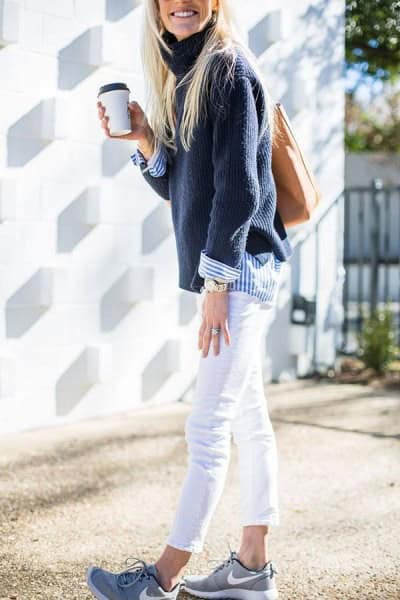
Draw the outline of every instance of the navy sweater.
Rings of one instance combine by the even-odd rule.
[[[204,282],[198,271],[201,253],[239,270],[245,250],[263,259],[264,252],[273,251],[282,262],[288,260],[293,251],[276,207],[276,190],[271,168],[272,145],[269,130],[258,140],[265,99],[261,84],[245,56],[238,50],[233,84],[226,85],[227,77],[220,77],[217,86],[211,90],[207,113],[194,130],[194,139],[188,152],[181,145],[179,135],[187,85],[176,89],[176,108],[177,122],[176,135],[177,153],[167,149],[168,164],[166,173],[160,177],[154,177],[140,165],[143,176],[159,196],[171,201],[172,217],[176,242],[180,288],[200,293]],[[211,19],[204,29],[180,41],[169,31],[163,32],[163,38],[174,51],[171,57],[160,47],[163,58],[175,75],[178,83],[195,61],[203,46],[206,33],[212,25]],[[229,58],[224,59],[227,67]]]

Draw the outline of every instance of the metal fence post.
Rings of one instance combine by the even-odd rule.
[[[383,187],[383,183],[381,179],[375,177],[372,181],[372,211],[371,234],[371,261],[370,284],[370,315],[376,309],[378,301],[379,271],[380,231],[380,205],[378,196]]]

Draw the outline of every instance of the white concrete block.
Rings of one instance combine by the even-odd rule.
[[[86,25],[91,25],[95,23],[101,22],[105,19],[106,5],[106,0],[75,0],[75,17],[81,22]]]
[[[17,245],[17,233],[14,221],[6,221],[0,224],[0,264],[4,265],[11,262],[15,262],[17,253],[16,249]],[[3,286],[3,289],[0,286],[0,293],[4,290],[6,284],[6,280],[4,278],[2,282]]]
[[[0,222],[20,220],[25,221],[36,221],[40,219],[40,185],[37,181],[31,180],[27,177],[20,178],[12,177],[0,179]]]
[[[41,52],[42,48],[43,34],[43,18],[40,12],[25,9],[22,13],[20,36],[19,42],[22,48],[34,52]]]
[[[70,299],[71,289],[70,285],[71,277],[68,269],[59,267],[53,268],[40,268],[40,283],[38,303],[39,306],[49,306],[60,303],[67,303]]]
[[[19,166],[23,165],[31,159],[39,152],[41,148],[37,140],[48,141],[65,138],[67,134],[68,118],[68,103],[64,97],[57,98],[51,97],[42,99],[36,104],[24,115],[19,120],[14,126],[9,129],[9,133],[13,137],[24,140],[18,153],[14,150],[15,157],[14,160],[19,162]],[[31,149],[32,155],[29,154],[28,146],[25,147],[25,140],[34,141]],[[23,153],[24,149],[27,153],[26,158]],[[34,150],[36,146],[36,153]]]
[[[110,380],[112,376],[112,347],[108,344],[100,344],[86,348],[87,372],[87,380],[89,384],[104,383]]]
[[[52,97],[55,91],[59,86],[59,62],[56,56],[47,55],[42,52],[34,52],[30,51],[25,53],[22,63],[22,78],[24,89],[23,97],[26,98],[25,90],[29,89],[30,106],[26,110],[26,112],[31,109],[34,104],[39,103],[43,98]],[[40,72],[40,77],[37,76]]]
[[[67,137],[68,127],[68,101],[66,97],[53,98],[45,98],[41,104],[41,139],[46,140],[63,139]]]
[[[88,234],[81,238],[79,242],[69,252],[69,261],[75,265],[86,263],[99,263],[103,261],[109,262],[114,242],[115,234],[113,227],[102,223],[91,230]],[[76,235],[76,224],[70,225],[70,235]]]
[[[81,57],[82,61],[86,64],[97,67],[102,66],[103,62],[103,25],[94,25],[88,32],[89,36],[88,38],[87,51],[86,55]]]
[[[7,91],[21,92],[25,91],[25,83],[23,80],[23,75],[24,67],[23,69],[24,52],[17,46],[7,46],[1,49],[0,54],[0,72],[2,75],[2,89],[9,90]]]
[[[57,180],[54,181],[46,179],[41,185],[40,193],[41,207],[40,220],[49,221],[53,222],[57,220],[62,212],[66,209],[74,198],[78,197],[82,190],[81,185],[73,182],[61,182]]]
[[[8,91],[2,88],[0,96],[0,112],[1,116],[0,123],[0,131],[7,135],[12,135],[15,131],[15,125],[32,108],[32,100],[19,91]]]
[[[11,220],[12,221],[17,219],[17,180],[14,178],[5,178],[0,180],[0,222]]]
[[[102,191],[100,186],[90,186],[86,191],[82,211],[82,216],[81,218],[82,222],[88,225],[93,226],[97,225],[102,222],[103,218],[103,206],[104,204],[102,195]]]
[[[21,394],[19,406],[19,412],[18,429],[21,431],[27,429],[53,426],[57,424],[54,412],[54,392],[53,387],[48,386],[44,386],[39,388],[32,388],[25,391],[23,395]],[[40,403],[38,400],[40,397]]]
[[[167,362],[166,366],[167,370],[173,373],[177,371],[181,370],[183,363],[182,359],[181,346],[181,342],[179,338],[168,340],[168,345]]]
[[[17,179],[17,215],[19,220],[24,221],[28,221],[38,223],[41,219],[41,182],[34,177],[28,177],[27,174]],[[43,223],[42,225],[42,231],[44,230]]]
[[[7,139],[5,135],[0,135],[0,168],[2,169],[6,168],[8,159],[8,152]]]
[[[89,42],[87,48],[87,55],[82,57],[82,61],[92,66],[99,67],[114,62],[115,58],[115,51],[114,47],[116,34],[118,33],[111,30],[109,25],[105,24],[101,25],[97,25],[92,27],[89,32]]]
[[[20,390],[24,393],[28,390],[34,388],[39,388],[45,386],[54,386],[57,382],[60,366],[59,349],[55,349],[54,345],[48,343],[49,340],[43,335],[42,343],[36,345],[33,353],[31,344],[26,344],[19,350],[19,359],[21,364],[23,364],[24,374],[19,383]]]
[[[68,19],[72,19],[74,16],[74,0],[60,0],[56,1],[52,0],[25,0],[25,8],[31,10],[35,10],[42,13],[47,14],[54,15]]]
[[[62,17],[43,13],[42,16],[42,27],[43,31],[42,42],[42,51],[57,57],[60,61],[69,60],[74,60],[74,54],[80,50],[82,42],[85,43],[86,38],[84,33],[80,24],[74,20],[70,19],[66,19]]]
[[[59,317],[65,320],[68,324],[65,334],[65,343],[69,344],[78,343],[85,347],[88,340],[96,339],[99,335],[101,312],[99,305],[99,298],[102,296],[98,296],[93,304],[86,303],[82,304],[83,300],[76,301],[76,297],[80,296],[80,290],[74,289],[71,303],[67,303],[58,307]]]
[[[14,357],[8,356],[0,355],[0,399],[10,399],[14,397],[16,392],[16,361]]]
[[[154,269],[150,267],[135,266],[130,268],[127,272],[124,279],[122,290],[122,300],[128,303],[134,303],[139,301],[152,299],[154,291],[154,280],[155,276]]]
[[[118,64],[118,68],[123,68],[118,62],[117,43],[119,39],[119,33],[117,29],[107,22],[102,25],[102,44],[103,64],[110,64],[114,63]],[[129,52],[129,49],[126,50]]]
[[[287,97],[288,103],[288,109],[292,115],[293,115],[305,109],[311,114],[315,107],[315,100],[316,96],[315,91],[315,78],[311,70],[305,66],[298,68],[290,79]]]
[[[266,19],[266,40],[270,45],[284,39],[285,35],[285,29],[284,25],[285,19],[282,10],[275,10],[268,15]]]
[[[12,43],[16,43],[19,41],[21,14],[21,9],[18,3],[13,0],[0,0],[0,45],[6,45]]]
[[[142,261],[142,228],[141,224],[134,224],[130,225],[129,222],[126,226],[122,225],[117,225],[113,226],[113,230],[115,233],[112,254],[113,260],[118,264],[132,265]]]
[[[56,251],[56,227],[54,223],[50,225],[37,221],[22,220],[20,216],[15,224],[16,234],[15,260],[22,263],[27,263],[46,264],[48,260]],[[20,214],[23,214],[22,204],[20,200],[18,209]]]

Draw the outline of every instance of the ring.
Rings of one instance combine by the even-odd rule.
[[[218,335],[222,329],[213,327],[212,329],[211,327],[211,331],[210,329],[212,335]]]

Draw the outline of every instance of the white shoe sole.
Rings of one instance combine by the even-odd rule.
[[[214,592],[202,592],[192,589],[186,585],[182,585],[182,591],[187,592],[193,596],[205,599],[216,598],[223,600],[245,600],[278,600],[278,591],[274,589],[263,591],[241,590],[232,588],[228,590],[221,590]]]
[[[98,600],[109,600],[109,599],[96,589],[90,578],[92,571],[94,567],[89,567],[87,571],[87,575],[86,580],[87,580],[87,584],[90,590],[95,596]]]

